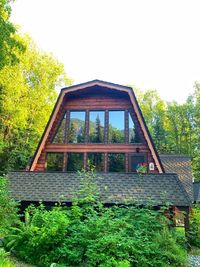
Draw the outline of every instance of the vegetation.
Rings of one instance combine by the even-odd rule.
[[[15,64],[19,62],[19,59],[18,54],[24,52],[25,48],[21,41],[18,38],[16,34],[16,29],[14,25],[9,21],[11,10],[9,3],[12,2],[9,0],[0,0],[0,33],[1,31],[0,40],[0,70],[5,66],[10,66]]]
[[[5,178],[4,177],[0,177],[0,238],[4,236],[8,231],[9,227],[19,221],[19,217],[17,215],[18,207],[17,209],[18,204],[11,198],[7,188],[7,182]]]
[[[200,83],[196,82],[194,86],[195,91],[193,95],[189,96],[185,104],[179,104],[176,102],[165,103],[159,96],[155,90],[149,90],[145,93],[138,89],[134,88],[136,94],[146,122],[155,143],[157,149],[159,153],[183,154],[190,156],[192,160],[193,173],[196,180],[200,180]]]
[[[192,213],[190,220],[190,226],[189,239],[190,245],[200,248],[200,204],[196,204],[193,208]]]

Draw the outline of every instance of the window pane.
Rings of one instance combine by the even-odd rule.
[[[66,122],[66,114],[65,114],[60,124],[59,125],[55,135],[53,139],[53,143],[64,143],[64,134]]]
[[[63,169],[63,155],[65,154],[61,153],[53,153],[49,152],[51,153],[47,153],[47,165],[46,170],[49,171],[62,171]]]
[[[147,172],[147,163],[145,159],[145,156],[143,155],[132,155],[134,156],[130,156],[130,164],[129,168],[131,172]]]
[[[103,143],[104,141],[104,116],[105,112],[103,111],[92,111],[88,114],[90,115],[89,122],[89,139],[90,143]]]
[[[140,137],[139,136],[136,128],[131,115],[130,114],[129,112],[129,143],[140,143],[141,141]]]
[[[77,171],[82,169],[83,167],[83,153],[68,153],[67,166],[67,171]]]
[[[110,111],[109,114],[109,143],[124,143],[124,111]]]
[[[125,172],[125,154],[121,153],[109,153],[108,155],[109,165],[108,163],[109,167],[108,165],[109,169],[108,167],[109,172]]]
[[[104,171],[104,154],[102,153],[88,153],[88,167],[95,167],[95,171],[99,172]]]
[[[84,139],[85,125],[85,112],[76,111],[74,112],[70,112],[70,120],[69,137],[69,143],[84,143]]]

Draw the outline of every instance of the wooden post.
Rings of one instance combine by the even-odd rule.
[[[184,220],[185,233],[186,237],[188,236],[189,228],[189,211],[190,211],[189,207],[184,207],[184,209],[183,209],[185,213]]]

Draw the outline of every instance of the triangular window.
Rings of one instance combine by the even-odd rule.
[[[138,129],[137,129],[132,117],[130,113],[129,114],[129,143],[139,143],[143,142],[141,140],[141,138],[138,132]]]
[[[66,120],[66,113],[63,117],[63,118],[59,124],[52,143],[64,143],[65,136]]]

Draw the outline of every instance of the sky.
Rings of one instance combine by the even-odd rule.
[[[168,101],[175,100],[180,103],[185,102],[187,97],[194,92],[194,81],[200,81],[200,0],[15,0],[12,9],[11,21],[20,26],[23,33],[28,33],[35,41],[39,48],[47,52],[51,52],[58,60],[64,64],[66,73],[73,79],[75,84],[97,79],[124,85],[132,85],[143,90],[156,89],[163,100]]]

